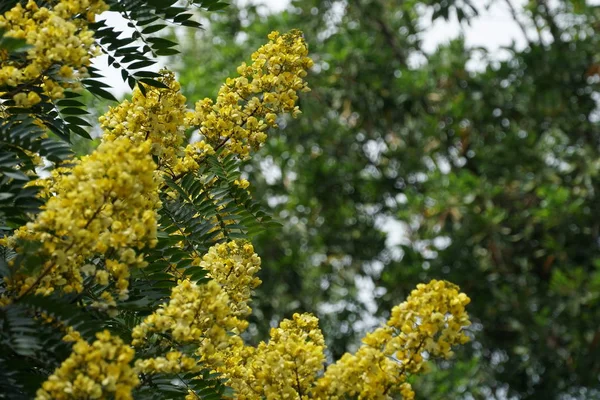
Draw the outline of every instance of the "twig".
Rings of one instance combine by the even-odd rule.
[[[508,7],[513,18],[519,27],[524,37],[528,44],[532,44],[529,38],[525,27],[518,17],[518,14],[511,1],[512,0],[505,0],[506,3]]]
[[[53,261],[42,273],[30,287],[23,293],[16,298],[15,302],[21,299],[32,291],[36,285],[38,285],[43,278],[57,265]],[[102,203],[98,209],[94,213],[88,221],[84,227],[84,229],[88,228],[90,224],[98,215],[104,206],[105,204],[106,198],[105,196]],[[74,246],[75,242],[73,240],[65,250],[65,254]]]

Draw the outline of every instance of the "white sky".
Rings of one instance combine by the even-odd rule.
[[[453,16],[449,22],[439,19],[428,30],[423,39],[423,49],[428,53],[433,52],[439,45],[447,42],[459,36],[462,30],[468,46],[484,47],[496,57],[501,58],[507,55],[500,49],[504,46],[508,46],[514,41],[518,47],[523,47],[526,41],[518,26],[512,17],[505,0],[495,1],[489,9],[485,10],[482,6],[488,2],[481,0],[474,0],[474,4],[481,4],[480,13],[470,26],[466,25],[461,26]],[[130,92],[128,85],[123,82],[119,71],[107,66],[107,56],[101,56],[93,61],[93,65],[100,69],[105,78],[105,82],[110,84],[112,93],[119,97]],[[246,4],[250,2],[264,5],[263,12],[279,12],[289,6],[290,0],[239,0],[240,3]],[[116,13],[109,12],[101,15],[99,19],[106,19],[110,25],[116,27],[127,34],[131,34],[131,29],[127,27],[123,19]],[[526,0],[510,0],[516,10],[520,10]],[[475,60],[469,67],[477,68],[478,64]],[[416,59],[411,61],[416,63],[420,61]],[[427,22],[431,18],[426,18]]]
[[[474,19],[470,26],[466,25],[463,26],[466,43],[469,46],[476,47],[481,46],[493,52],[498,51],[501,47],[510,45],[513,41],[519,46],[524,47],[526,41],[516,22],[511,15],[509,7],[505,1],[496,0],[490,8],[486,10],[481,7],[479,16]],[[446,42],[459,36],[461,28],[454,15],[451,20],[447,22],[441,18],[435,21],[433,25],[425,37],[423,45],[426,52],[433,52],[438,45]],[[526,0],[510,0],[516,10],[520,10],[526,2]],[[472,3],[484,3],[483,0],[476,0]]]

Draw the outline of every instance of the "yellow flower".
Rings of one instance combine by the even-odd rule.
[[[228,295],[231,312],[238,317],[246,317],[252,312],[248,304],[252,295],[252,290],[262,283],[255,275],[260,271],[261,260],[255,252],[251,243],[240,241],[233,241],[216,245],[210,248],[207,254],[203,256],[202,261],[195,260],[202,267],[208,271],[210,277],[220,284],[224,292]]]
[[[120,338],[111,336],[112,335],[107,331],[96,334],[97,340],[90,344],[80,338],[75,343],[71,354],[42,385],[36,394],[36,400],[61,400],[90,398],[97,399],[119,398],[125,400],[133,399],[130,391],[140,383],[136,372],[130,365],[135,353],[131,347],[124,344]]]
[[[242,189],[246,189],[248,188],[250,184],[248,180],[244,179],[239,179],[241,180],[236,180],[232,183],[235,185],[241,188]]]
[[[198,344],[197,354],[201,357],[201,361],[211,364],[217,364],[220,356],[217,354],[217,350],[229,342],[228,332],[238,329],[242,324],[245,328],[245,323],[234,316],[229,306],[228,296],[214,280],[199,285],[186,279],[180,281],[177,286],[173,289],[169,303],[163,305],[152,314],[145,318],[143,322],[134,328],[132,332],[132,345],[137,346],[144,344],[153,333],[164,333],[170,335],[175,342],[182,344]]]
[[[162,373],[169,374],[184,372],[196,372],[200,370],[201,366],[195,359],[184,354],[179,351],[169,351],[165,357],[158,357],[147,359],[140,359],[135,362],[135,369],[137,373],[152,374]]]
[[[280,36],[278,32],[273,32],[268,36],[270,41],[252,54],[252,64],[248,66],[244,63],[237,70],[240,76],[235,78],[229,78],[219,91],[216,102],[207,98],[196,103],[195,112],[189,113],[188,124],[198,127],[206,142],[212,146],[215,150],[224,146],[226,150],[223,154],[232,153],[248,159],[250,151],[258,149],[266,139],[266,131],[271,127],[276,127],[276,115],[289,112],[296,116],[299,108],[295,106],[298,99],[297,92],[310,90],[303,78],[306,74],[306,70],[312,66],[312,60],[307,56],[308,49],[300,31],[295,30]]]
[[[14,99],[16,107],[23,107],[27,108],[39,103],[41,100],[40,96],[32,91],[28,93],[21,92],[13,96],[13,101]]]
[[[214,148],[203,140],[190,144],[185,147],[183,157],[177,159],[172,171],[176,177],[189,172],[198,170],[201,162],[206,156],[215,154]]]
[[[411,399],[415,396],[406,380],[409,375],[424,372],[425,362],[421,354],[426,351],[430,356],[447,358],[452,355],[451,347],[458,344],[463,344],[469,339],[462,330],[471,324],[464,308],[471,301],[464,293],[460,293],[458,287],[448,282],[433,280],[427,284],[419,284],[405,302],[393,308],[391,316],[386,325],[375,330],[363,339],[363,344],[355,354],[346,354],[336,363],[328,367],[324,375],[317,382],[314,399],[344,398],[346,396],[358,395],[358,399],[392,399],[394,394],[400,392],[404,399]]]
[[[169,172],[175,165],[185,137],[184,133],[186,128],[184,123],[186,98],[180,93],[180,85],[175,79],[173,73],[162,69],[163,76],[159,80],[169,88],[159,88],[146,86],[146,95],[142,93],[138,87],[134,89],[131,101],[125,100],[116,107],[112,107],[99,120],[105,133],[101,139],[105,142],[115,140],[124,136],[137,145],[149,140],[152,146],[151,153],[159,158],[159,168]]]
[[[64,292],[81,292],[83,278],[82,273],[91,275],[93,271],[88,268],[82,269],[86,258],[94,254],[104,254],[111,248],[116,258],[106,260],[106,269],[116,281],[117,292],[122,299],[127,297],[129,266],[145,266],[141,256],[136,256],[134,250],[156,243],[156,211],[160,205],[157,184],[154,178],[155,165],[149,153],[151,145],[148,141],[136,146],[126,138],[101,144],[95,152],[83,158],[71,169],[64,169],[62,175],[52,184],[50,190],[56,194],[48,198],[43,210],[34,221],[18,229],[8,243],[15,247],[17,239],[38,241],[42,243],[41,253],[46,260],[39,271],[32,275],[16,274],[6,281],[8,290],[16,297],[29,292],[46,295],[59,288]],[[96,280],[102,284],[107,284],[107,275],[99,270],[96,274]]]
[[[93,22],[95,15],[109,9],[102,0],[60,0],[51,8],[39,7],[34,0],[29,0],[24,8],[20,2],[11,9],[0,16],[0,29],[5,30],[6,36],[24,40],[30,47],[27,51],[25,64],[18,60],[2,60],[0,67],[0,87],[5,86],[14,87],[28,83],[42,81],[41,87],[46,95],[53,99],[62,98],[65,88],[76,88],[81,86],[76,80],[85,76],[85,67],[90,66],[90,57],[95,51],[93,33],[87,26],[88,22]],[[26,97],[20,96],[26,94],[22,92],[13,97],[18,106],[28,107],[36,104],[41,100],[35,92],[29,92]],[[50,66],[61,66],[58,76],[50,77]],[[72,18],[81,13],[87,14],[87,20]]]

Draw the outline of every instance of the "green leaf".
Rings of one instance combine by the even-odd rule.
[[[80,126],[79,126],[75,124],[68,124],[67,127],[69,130],[82,137],[89,140],[93,140],[92,139],[88,132]]]
[[[22,172],[17,170],[12,170],[14,171],[0,171],[1,174],[13,179],[25,181],[29,181],[29,177]]]
[[[138,61],[133,63],[128,66],[129,69],[134,69],[132,70],[148,67],[156,64],[156,62],[155,61],[145,60],[143,61]],[[123,78],[126,79],[126,78],[127,77]]]
[[[86,115],[90,113],[80,108],[76,108],[68,107],[69,108],[64,108],[60,109],[61,114],[70,115]]]
[[[140,79],[139,81],[150,86],[156,87],[157,88],[161,88],[168,89],[169,87],[163,83],[162,82],[147,78],[142,78],[144,79]]]
[[[147,38],[146,40],[153,45],[153,48],[158,49],[164,49],[178,45],[177,44],[177,43],[167,39],[155,37],[151,37],[153,38]]]
[[[73,107],[85,107],[85,104],[79,101],[71,99],[65,99],[57,101],[57,105],[61,106],[62,107],[70,106]]]
[[[106,83],[90,79],[85,79],[81,81],[86,87],[93,87],[106,88],[110,88],[110,85],[106,84]]]
[[[4,36],[5,32],[5,29],[0,29],[0,49],[4,49],[9,53],[19,53],[24,52],[33,47],[27,44],[26,40],[22,39],[13,38],[13,37]]]
[[[142,30],[142,34],[149,34],[157,32],[168,26],[163,24],[162,24],[158,24],[156,25],[152,25],[148,26]]]
[[[156,54],[162,56],[166,56],[175,55],[180,53],[179,50],[173,49],[158,49],[160,50],[156,50]]]
[[[160,78],[162,75],[158,73],[149,71],[137,71],[139,72],[135,72],[134,75],[137,78]]]
[[[79,117],[73,116],[67,116],[69,117],[65,117],[64,120],[72,124],[80,126],[86,126],[90,127],[92,126],[90,123]]]
[[[98,87],[94,87],[90,86],[91,87],[87,87],[87,90],[101,98],[112,101],[118,101],[111,93],[103,89]]]

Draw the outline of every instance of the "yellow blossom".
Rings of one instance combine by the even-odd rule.
[[[187,356],[179,351],[169,351],[165,357],[158,357],[147,359],[140,359],[135,361],[135,369],[137,373],[154,374],[161,373],[170,374],[184,372],[196,372],[201,369],[201,365],[197,362],[195,358]]]
[[[266,131],[271,127],[276,127],[276,114],[291,112],[294,117],[300,113],[296,104],[298,97],[297,92],[309,90],[303,78],[306,74],[306,70],[312,66],[312,60],[307,56],[308,50],[301,33],[295,30],[283,35],[273,31],[269,36],[270,41],[252,54],[252,65],[242,64],[237,70],[240,76],[228,79],[219,92],[215,103],[209,98],[196,102],[195,112],[188,114],[188,124],[197,127],[207,143],[215,149],[225,146],[225,153],[233,153],[247,159],[251,150],[256,150],[266,139]]]
[[[143,259],[135,254],[135,250],[156,243],[156,209],[161,205],[158,199],[157,184],[153,175],[155,166],[149,153],[151,144],[147,141],[135,147],[132,142],[124,138],[101,144],[95,152],[84,158],[52,185],[52,189],[56,194],[48,199],[41,212],[34,221],[16,231],[9,241],[13,246],[17,246],[17,240],[35,240],[42,243],[41,253],[46,261],[36,273],[25,275],[18,271],[6,282],[9,293],[19,296],[32,291],[37,294],[49,294],[58,288],[66,293],[82,291],[83,274],[93,274],[91,269],[80,269],[91,254],[105,254],[111,248],[117,259],[106,259],[106,269],[117,281],[117,291],[122,299],[127,297],[128,266],[145,266]],[[96,270],[97,283],[106,284],[106,275]]]
[[[248,180],[244,179],[234,180],[233,184],[241,188],[242,189],[246,189],[248,188],[250,184]]]
[[[13,99],[17,107],[30,107],[40,102],[41,100],[40,96],[32,91],[28,93],[20,92],[13,96]]]
[[[452,356],[451,347],[469,341],[462,329],[471,325],[464,307],[471,301],[464,293],[460,293],[458,287],[448,282],[433,280],[427,284],[419,284],[405,302],[393,308],[391,316],[386,325],[377,329],[363,339],[363,344],[355,354],[346,354],[334,364],[329,366],[323,376],[317,382],[314,399],[339,399],[357,395],[359,399],[392,399],[394,394],[400,392],[405,399],[412,399],[414,395],[406,380],[409,375],[424,372],[425,362],[421,353],[426,352],[432,357],[441,357],[446,358]]]
[[[97,399],[106,399],[113,398],[123,400],[132,399],[131,390],[139,384],[139,380],[135,371],[130,365],[135,353],[131,347],[124,344],[120,338],[112,336],[107,330],[96,335],[97,339],[91,345],[84,340],[80,339],[74,344],[72,353],[54,372],[42,385],[36,394],[36,400],[61,400],[90,398]]]
[[[112,141],[118,138],[125,137],[137,145],[148,140],[152,143],[151,153],[159,159],[159,168],[168,171],[174,166],[184,139],[185,127],[184,123],[186,98],[180,92],[180,85],[175,79],[173,73],[166,70],[162,70],[163,77],[157,79],[169,88],[158,88],[146,85],[146,94],[142,93],[138,86],[134,89],[131,101],[126,100],[115,107],[111,107],[108,112],[99,119],[101,126],[104,130],[103,141]]]
[[[240,241],[230,241],[230,242],[219,244],[212,247],[209,250],[203,257],[199,265],[208,271],[210,277],[220,284],[224,292],[228,295],[229,301],[229,305],[233,314],[239,317],[246,317],[250,314],[251,310],[248,304],[251,298],[253,289],[257,287],[261,283],[260,279],[255,276],[260,269],[261,260],[255,252],[251,243]]]
[[[15,87],[26,84],[35,84],[42,88],[43,92],[52,99],[62,98],[64,88],[79,87],[76,79],[86,75],[86,67],[90,65],[91,56],[95,53],[93,32],[87,27],[88,23],[94,21],[95,16],[108,8],[102,0],[59,0],[51,9],[38,6],[34,0],[29,0],[24,7],[20,2],[11,9],[0,16],[0,29],[4,30],[6,36],[23,40],[31,47],[27,50],[25,64],[20,60],[2,59],[0,65],[0,87]],[[31,91],[26,94],[22,92],[15,95],[14,100],[18,106],[28,107],[37,104],[41,99],[37,93]],[[61,66],[59,76],[50,77],[50,69],[54,66]],[[83,14],[87,15],[87,20],[73,18],[76,14]]]
[[[66,335],[61,339],[66,342],[76,342],[83,339],[82,338],[80,334],[80,333],[70,326],[69,325],[66,329]]]
[[[203,140],[189,144],[185,148],[183,157],[178,158],[172,170],[176,177],[189,172],[198,170],[201,162],[206,156],[215,154],[214,148]]]
[[[178,344],[198,344],[197,352],[203,362],[211,364],[219,364],[217,350],[228,343],[229,339],[228,332],[247,327],[245,321],[241,321],[232,315],[227,294],[223,291],[218,283],[212,280],[199,285],[187,279],[180,281],[173,290],[169,302],[144,319],[142,323],[135,327],[132,332],[133,346],[139,346],[146,342],[152,333],[162,333],[167,334]]]

